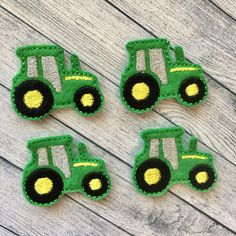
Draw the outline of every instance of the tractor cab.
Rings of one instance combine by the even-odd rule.
[[[142,40],[139,44],[136,41],[128,43],[126,48],[130,54],[131,55],[135,55],[136,60],[135,61],[135,67],[137,72],[146,73],[146,72],[150,72],[156,74],[160,79],[162,83],[163,84],[167,84],[168,80],[166,72],[169,66],[168,64],[170,61],[170,56],[169,52],[170,44],[167,40],[163,39],[158,39],[160,40],[150,40],[148,45],[144,47],[144,43],[142,43]]]
[[[142,137],[145,143],[146,148],[144,149],[149,150],[148,156],[151,158],[155,158],[154,157],[163,159],[168,159],[174,169],[178,169],[178,160],[181,155],[179,155],[179,151],[182,150],[182,142],[183,130],[178,128],[174,128],[171,132],[163,132],[163,130],[158,130],[154,129],[152,133],[151,130],[150,130],[142,132]]]
[[[71,151],[72,139],[70,136],[63,136],[63,138],[58,137],[58,138],[50,139],[50,146],[48,146],[49,139],[47,138],[37,140],[32,140],[32,141],[28,143],[28,147],[32,153],[33,155],[33,162],[35,166],[40,166],[38,167],[52,165],[56,167],[62,171],[66,178],[69,178],[71,175],[71,166],[70,161],[71,163],[72,158],[70,155]]]

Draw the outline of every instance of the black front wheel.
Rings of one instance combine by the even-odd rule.
[[[20,114],[29,118],[39,118],[42,116],[46,115],[52,108],[54,103],[54,99],[51,91],[49,87],[49,86],[42,82],[37,80],[28,80],[16,87],[13,96],[13,101],[17,110]]]
[[[151,109],[153,105],[155,105],[159,97],[160,93],[160,89],[158,83],[155,78],[154,79],[151,75],[144,73],[137,73],[130,77],[124,84],[122,90],[122,95],[125,101],[128,105],[130,107],[138,111],[146,110]]]
[[[43,204],[47,205],[52,203],[59,199],[59,198],[63,191],[63,182],[62,178],[59,173],[52,169],[48,168],[42,168],[34,171],[28,176],[26,178],[24,182],[24,186],[23,187],[26,194],[30,200],[38,204]]]
[[[171,178],[171,174],[170,170],[168,166],[164,161],[157,159],[148,159],[139,165],[136,171],[135,175],[135,179],[137,184],[141,191],[145,192],[143,193],[148,193],[157,194],[157,195],[163,191],[166,190]]]
[[[203,100],[206,95],[207,91],[207,88],[203,81],[199,78],[192,77],[184,80],[181,84],[179,88],[179,95],[180,97],[183,101],[193,105],[196,104],[202,100]]]
[[[100,172],[93,172],[88,174],[83,178],[82,185],[83,188],[85,193],[91,197],[100,197],[104,196],[104,198],[107,194],[109,189],[109,181],[107,177],[107,176]]]
[[[206,190],[211,187],[214,183],[216,179],[216,175],[214,169],[210,166],[206,164],[202,164],[202,165],[195,166],[190,172],[189,175],[189,179],[192,186],[198,190]]]
[[[101,107],[102,103],[102,96],[97,88],[88,86],[84,87],[82,87],[78,89],[75,93],[74,98],[74,102],[78,110],[85,114],[92,114],[97,111]]]

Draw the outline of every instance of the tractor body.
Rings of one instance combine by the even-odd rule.
[[[70,69],[65,66],[64,50],[58,46],[54,45],[42,45],[40,46],[30,46],[22,47],[17,49],[17,54],[21,61],[21,68],[18,74],[13,78],[12,99],[14,107],[18,114],[25,118],[32,119],[39,119],[46,115],[54,109],[58,108],[69,107],[73,108],[83,115],[90,115],[99,110],[103,103],[103,96],[100,90],[97,78],[93,74],[81,69],[79,60],[76,55],[71,55],[70,60]],[[84,103],[80,98],[85,94],[89,94],[90,100],[84,98]],[[37,105],[37,100],[41,102]],[[41,93],[41,97],[37,95]],[[35,93],[36,90],[40,93]],[[31,94],[27,96],[30,91]],[[44,110],[46,106],[48,109]],[[81,92],[77,94],[79,90]]]
[[[188,148],[184,148],[182,143],[184,130],[180,127],[176,127],[174,128],[159,129],[147,130],[141,133],[144,141],[144,146],[141,152],[136,156],[133,171],[133,179],[136,186],[139,191],[148,195],[157,196],[161,195],[169,189],[172,184],[179,183],[185,183],[197,190],[204,191],[210,188],[214,183],[216,179],[216,175],[213,163],[213,159],[211,155],[207,153],[199,152],[196,147],[197,141],[194,137],[191,140]],[[154,169],[158,170],[159,181],[150,182],[150,179],[154,179],[155,173]],[[150,174],[148,178],[148,170]]]
[[[27,199],[32,203],[36,205],[51,205],[58,201],[59,197],[68,192],[79,192],[96,200],[102,199],[109,193],[110,183],[110,179],[105,167],[105,163],[100,159],[92,157],[88,152],[86,146],[82,143],[78,143],[78,155],[74,154],[72,148],[72,140],[71,136],[64,135],[66,136],[60,136],[33,140],[28,143],[28,147],[31,152],[32,156],[31,160],[24,169],[23,178],[23,191]],[[42,181],[46,178],[50,180],[55,188],[56,193],[52,194],[54,190],[53,189],[47,192],[43,192],[47,184],[38,184],[38,192],[36,187],[38,179]],[[91,185],[95,183],[95,187]]]
[[[122,76],[120,85],[121,91],[121,97],[125,106],[135,112],[142,113],[152,109],[160,100],[168,98],[174,98],[181,104],[185,106],[192,106],[196,105],[204,100],[207,93],[207,84],[203,74],[203,71],[200,65],[194,64],[187,61],[184,57],[183,49],[179,46],[174,47],[174,56],[171,56],[170,42],[165,39],[151,39],[149,40],[142,40],[129,42],[126,47],[129,54],[129,62]]]

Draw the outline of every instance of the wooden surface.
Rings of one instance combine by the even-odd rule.
[[[1,110],[0,121],[0,205],[0,235],[159,235],[208,234],[229,235],[236,233],[236,152],[235,148],[236,136],[236,25],[236,1],[230,0],[193,1],[195,0],[177,1],[168,0],[157,1],[125,0],[115,1],[91,0],[87,1],[69,0],[65,1],[59,0],[0,0],[0,47],[1,51],[0,62],[0,106]],[[10,100],[11,79],[19,68],[19,62],[14,51],[19,45],[55,43],[63,47],[67,52],[79,55],[83,69],[91,71],[98,76],[106,101],[103,111],[94,117],[84,118],[69,109],[58,110],[47,118],[37,122],[21,120],[13,111]],[[121,104],[119,98],[119,82],[122,71],[127,62],[127,53],[124,47],[125,43],[135,38],[165,37],[171,40],[173,46],[179,44],[183,46],[188,60],[202,65],[209,84],[209,97],[204,105],[189,109],[183,107],[171,100],[161,102],[152,112],[139,116],[128,112]],[[34,137],[63,134],[73,135],[75,143],[79,140],[86,142],[90,151],[95,155],[101,156],[105,160],[111,176],[112,184],[111,194],[104,201],[95,202],[75,193],[64,196],[56,206],[43,208],[31,206],[22,196],[20,187],[22,169],[30,158],[26,145],[27,140]],[[152,127],[167,127],[181,124],[186,130],[186,143],[191,135],[199,136],[199,148],[214,155],[219,178],[215,189],[207,193],[196,192],[183,185],[177,185],[171,188],[166,195],[158,198],[148,198],[136,193],[130,179],[133,156],[143,146],[138,134],[141,130]]]

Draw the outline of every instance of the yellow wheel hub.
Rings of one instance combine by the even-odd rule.
[[[198,94],[199,92],[199,88],[197,84],[195,83],[188,85],[185,90],[186,94],[191,97],[192,96],[194,96]]]
[[[202,171],[202,172],[197,173],[195,177],[196,180],[199,184],[206,183],[209,177],[207,172],[206,171]]]
[[[95,191],[101,188],[102,186],[101,180],[97,178],[90,180],[89,185],[89,186],[91,190]]]
[[[33,108],[39,108],[41,105],[43,101],[43,96],[41,92],[37,90],[32,90],[27,92],[26,92],[23,99],[25,104],[27,107],[32,109]]]
[[[93,105],[94,101],[94,96],[92,94],[88,93],[89,94],[84,94],[81,98],[80,100],[82,104],[82,105],[86,107],[87,106],[91,107]]]
[[[148,185],[151,185],[156,184],[160,181],[161,177],[161,173],[159,169],[155,168],[149,168],[151,169],[147,169],[144,174],[144,179]]]
[[[140,83],[136,83],[133,87],[131,92],[133,97],[137,100],[142,100],[146,99],[149,95],[150,91],[149,87],[146,83],[142,82]]]
[[[46,194],[47,194],[51,191],[53,187],[53,183],[52,180],[47,177],[43,177],[45,178],[41,178],[37,179],[34,185],[34,188],[37,193],[41,195]]]

